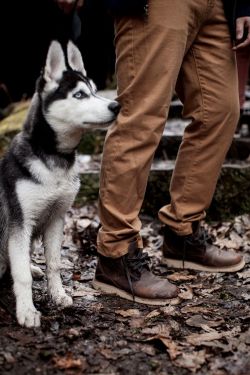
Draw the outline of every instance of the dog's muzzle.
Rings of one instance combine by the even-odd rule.
[[[121,106],[117,101],[113,101],[108,105],[108,109],[112,112],[117,116],[119,113]]]

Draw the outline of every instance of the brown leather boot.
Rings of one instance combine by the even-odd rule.
[[[234,272],[244,268],[245,262],[241,255],[238,254],[231,250],[223,250],[212,244],[212,241],[204,229],[200,227],[199,223],[193,223],[193,234],[185,236],[179,236],[167,226],[164,227],[164,233],[163,254],[162,263],[174,268],[179,268],[213,272]]]
[[[178,295],[178,288],[166,280],[156,276],[150,271],[148,254],[137,248],[135,241],[129,245],[128,254],[118,258],[110,258],[99,255],[99,258],[93,283],[93,287],[109,294],[114,294],[131,301],[151,305],[167,305],[170,300]]]

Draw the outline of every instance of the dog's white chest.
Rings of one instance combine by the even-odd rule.
[[[79,188],[79,178],[75,166],[68,170],[56,167],[52,168],[48,168],[39,160],[31,162],[29,167],[30,171],[35,178],[35,181],[27,180],[23,179],[17,182],[16,189],[17,194],[23,213],[24,219],[31,220],[38,220],[40,216],[42,216],[44,212],[48,213],[48,210],[57,208],[61,213],[65,212],[73,202]]]

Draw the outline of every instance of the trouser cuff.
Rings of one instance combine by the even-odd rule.
[[[114,239],[106,239],[105,241],[101,240],[101,236],[99,232],[98,234],[97,243],[97,252],[104,256],[114,258],[118,258],[127,254],[128,253],[128,249],[131,242],[136,242],[138,248],[143,248],[143,243],[142,239],[140,235],[138,235],[135,237],[129,239],[114,241]]]
[[[201,214],[196,214],[189,218],[188,221],[182,221],[177,219],[171,209],[171,205],[167,205],[167,206],[162,207],[160,211],[158,212],[158,216],[161,222],[166,225],[170,227],[176,234],[180,236],[184,236],[189,235],[193,233],[193,223],[201,220],[205,218],[206,214],[205,211],[200,213]]]

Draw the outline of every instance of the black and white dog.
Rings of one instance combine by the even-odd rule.
[[[84,129],[99,127],[113,121],[119,111],[119,104],[96,95],[94,85],[87,77],[80,52],[72,42],[68,43],[67,54],[65,58],[61,45],[54,40],[50,45],[44,70],[37,82],[37,88],[32,100],[28,115],[22,130],[14,139],[9,150],[0,163],[0,277],[3,275],[9,264],[13,280],[16,300],[16,314],[19,324],[29,327],[35,327],[40,326],[40,314],[34,306],[32,296],[32,268],[30,262],[30,253],[34,239],[41,236],[44,244],[47,268],[48,292],[54,302],[63,307],[72,305],[72,298],[66,294],[63,288],[60,275],[60,252],[63,233],[64,217],[66,212],[73,202],[79,188],[79,180],[75,160],[75,151],[80,141]]]

